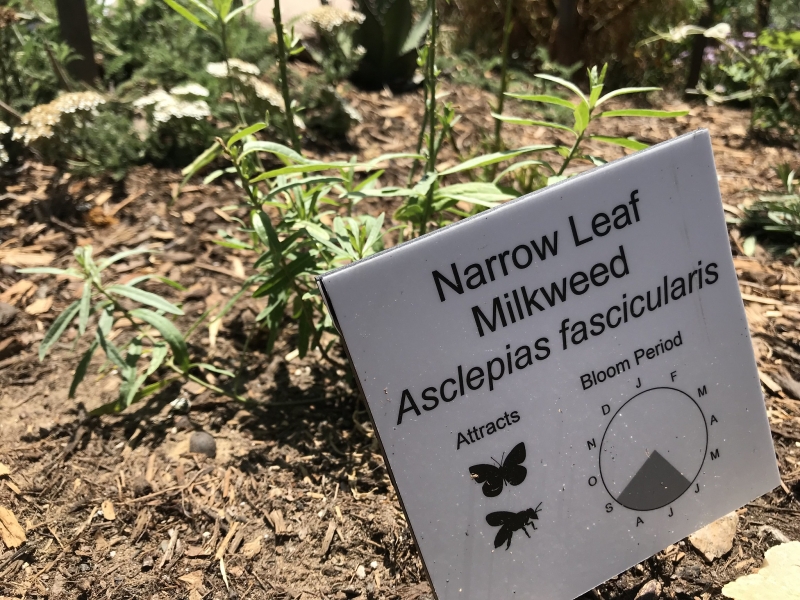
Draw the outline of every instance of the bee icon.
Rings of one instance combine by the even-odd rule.
[[[514,532],[521,529],[529,538],[531,537],[525,526],[531,526],[533,530],[536,530],[535,520],[538,520],[538,513],[541,509],[541,501],[536,509],[530,508],[516,513],[505,511],[493,512],[486,516],[486,522],[491,526],[495,527],[499,526],[501,527],[495,538],[494,543],[495,549],[506,543],[506,551],[510,548],[511,543]]]

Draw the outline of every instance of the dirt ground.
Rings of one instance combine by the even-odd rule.
[[[97,358],[75,401],[66,398],[78,355],[73,348],[76,331],[69,331],[43,364],[37,359],[38,343],[56,315],[81,292],[72,282],[47,276],[20,276],[13,267],[50,253],[54,266],[67,265],[74,245],[90,243],[101,256],[145,242],[164,251],[152,257],[135,256],[116,265],[114,276],[123,281],[145,273],[163,273],[189,289],[183,293],[159,284],[147,287],[183,304],[187,326],[198,314],[235,294],[251,256],[214,245],[217,230],[235,228],[221,208],[234,203],[238,192],[232,182],[189,186],[175,204],[168,204],[180,174],[140,167],[120,183],[75,180],[31,162],[15,178],[0,181],[0,300],[15,307],[0,312],[0,506],[14,513],[28,540],[16,550],[0,543],[0,598],[285,598],[294,600],[364,598],[426,599],[433,597],[365,410],[338,344],[327,361],[320,354],[295,359],[291,325],[271,357],[261,352],[256,338],[244,366],[246,405],[215,397],[197,385],[175,386],[118,416],[88,417],[87,411],[115,398],[120,381],[111,371],[95,378]],[[718,600],[722,585],[759,567],[766,549],[786,538],[800,541],[800,274],[789,261],[775,259],[759,249],[755,259],[743,257],[739,232],[731,230],[731,243],[759,364],[783,485],[742,509],[732,551],[709,563],[685,540],[615,578],[583,597],[634,599],[647,581],[659,581],[664,598]],[[711,129],[723,197],[729,212],[780,185],[770,166],[798,157],[792,150],[760,144],[747,138],[747,114],[724,108],[693,105],[689,116],[672,121],[636,119],[614,121],[602,133],[637,137],[653,144],[703,126]],[[348,92],[365,121],[352,132],[349,144],[336,147],[312,146],[312,152],[343,158],[413,150],[422,111],[420,92],[394,97],[386,93]],[[225,319],[215,341],[204,328],[190,339],[191,350],[217,366],[235,369],[261,301],[243,299]],[[462,118],[456,129],[456,145],[465,157],[480,151],[491,124],[484,91],[444,86]],[[552,140],[551,133],[508,126],[506,138],[510,147]],[[190,452],[189,439],[194,431],[210,432],[216,443],[216,458]],[[398,181],[406,166],[402,162],[388,169],[384,182]],[[392,205],[375,201],[366,205],[369,212],[392,211]],[[456,153],[448,146],[444,162],[455,165]]]

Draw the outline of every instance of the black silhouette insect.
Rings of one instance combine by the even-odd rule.
[[[525,527],[529,525],[536,531],[536,527],[533,521],[538,520],[538,515],[542,502],[535,509],[531,508],[516,513],[504,511],[493,512],[486,516],[487,523],[492,526],[501,526],[501,527],[495,538],[494,543],[495,548],[499,548],[505,542],[507,551],[510,547],[514,532],[521,529],[525,533],[527,537],[531,537]]]
[[[520,464],[526,459],[526,452],[524,442],[520,442],[510,451],[507,457],[495,466],[490,464],[480,464],[471,466],[469,470],[472,478],[478,483],[483,485],[482,490],[485,496],[490,497],[498,496],[502,491],[505,483],[514,486],[521,484],[525,479],[527,474],[527,469]]]

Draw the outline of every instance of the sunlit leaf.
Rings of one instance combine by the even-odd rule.
[[[56,343],[70,323],[79,311],[80,305],[78,301],[75,301],[66,308],[55,320],[44,336],[40,345],[39,352],[39,360],[43,360],[51,346]]]
[[[178,315],[184,315],[183,311],[165,299],[157,295],[138,288],[125,285],[112,285],[106,289],[108,293],[126,297],[139,303],[144,304],[171,314]]]

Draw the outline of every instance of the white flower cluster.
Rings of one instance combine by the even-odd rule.
[[[2,143],[0,143],[0,165],[8,162],[9,157]],[[11,131],[11,129],[8,125],[1,121],[0,122],[0,136],[5,135]]]
[[[260,74],[260,70],[257,66],[235,58],[228,59],[228,63],[223,62],[209,63],[206,67],[206,71],[213,76],[219,78],[228,77],[228,64],[231,70],[231,75],[239,77],[243,74],[256,76]]]
[[[54,134],[53,127],[60,122],[62,115],[75,113],[79,111],[93,111],[97,106],[105,104],[105,100],[101,95],[91,91],[66,93],[60,96],[55,100],[47,104],[36,106],[22,117],[22,124],[14,129],[13,140],[21,140],[27,145],[41,138],[51,138]]]
[[[185,96],[208,97],[210,92],[206,88],[199,84],[190,82],[190,83],[183,84],[175,87],[170,90],[170,93],[177,96]]]
[[[162,89],[158,89],[132,102],[135,108],[153,107],[152,117],[156,123],[165,123],[173,119],[188,118],[200,120],[211,115],[209,105],[204,100],[187,100],[178,96],[208,96],[208,91],[198,84],[189,83],[172,89],[170,94]]]
[[[346,24],[362,24],[366,16],[358,12],[341,9],[333,6],[328,5],[326,6],[321,6],[309,12],[305,17],[305,21],[316,28],[323,30],[327,32],[332,32]]]

